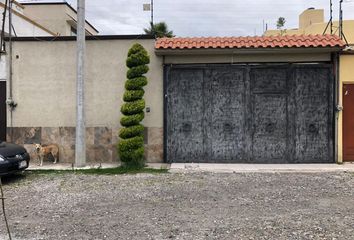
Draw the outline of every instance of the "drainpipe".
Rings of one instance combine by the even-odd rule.
[[[340,104],[340,90],[341,92],[340,72],[339,63],[340,65],[339,59],[340,55],[339,53],[335,53],[333,54],[333,58],[335,65],[335,132],[335,142],[334,146],[335,152],[335,159],[336,163],[340,164],[343,162],[342,159],[339,159],[339,124],[341,124],[339,121],[339,115],[343,108]]]

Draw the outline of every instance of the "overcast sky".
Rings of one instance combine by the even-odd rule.
[[[262,35],[263,29],[263,20],[268,24],[268,29],[274,29],[276,21],[280,16],[285,17],[286,21],[285,28],[296,28],[298,25],[298,15],[305,9],[312,7],[325,9],[325,16],[327,21],[329,18],[329,0],[229,0],[154,0],[154,18],[155,22],[162,21],[166,22],[175,35],[180,36],[235,36],[258,35]],[[101,34],[139,34],[143,33],[143,28],[148,26],[150,19],[150,12],[143,12],[143,3],[149,3],[151,0],[86,0],[87,20],[97,28]],[[344,0],[343,6],[344,12],[344,19],[354,19],[354,0]],[[334,6],[334,20],[338,19],[339,0],[333,0]],[[71,5],[76,9],[76,0],[67,0]],[[39,3],[42,0],[31,0]]]

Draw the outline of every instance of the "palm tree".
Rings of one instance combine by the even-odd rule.
[[[173,33],[173,31],[169,31],[168,28],[167,24],[165,22],[161,22],[153,24],[154,23],[150,22],[150,27],[148,28],[144,28],[144,31],[146,34],[153,35],[158,38],[165,37],[166,37],[170,38],[175,36]]]

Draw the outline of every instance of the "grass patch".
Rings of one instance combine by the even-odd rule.
[[[142,173],[159,174],[168,173],[168,169],[162,169],[144,168],[140,169],[121,166],[120,167],[114,168],[102,168],[84,169],[62,170],[27,170],[26,172],[32,173],[35,174],[65,174],[69,173],[82,174],[87,174],[106,175],[110,175],[131,174],[137,174]]]

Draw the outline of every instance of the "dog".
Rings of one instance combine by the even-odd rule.
[[[35,144],[35,150],[37,154],[38,158],[39,164],[41,167],[43,165],[43,161],[44,157],[48,155],[49,153],[53,156],[54,160],[54,164],[56,164],[59,158],[59,149],[57,145],[56,144],[44,145],[39,144]]]

